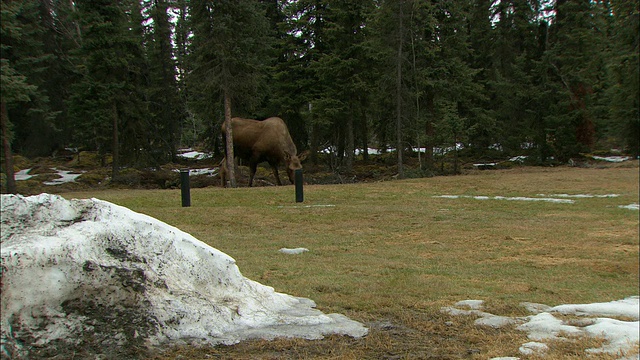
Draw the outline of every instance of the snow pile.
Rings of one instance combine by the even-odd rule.
[[[633,352],[640,339],[640,297],[634,296],[625,299],[606,303],[578,304],[561,305],[552,307],[543,304],[529,303],[521,303],[525,308],[534,315],[514,318],[499,316],[482,311],[483,300],[467,300],[458,302],[452,307],[443,307],[441,311],[453,315],[472,315],[480,317],[474,323],[479,326],[490,326],[496,328],[511,324],[516,324],[518,330],[527,332],[530,341],[519,348],[521,354],[527,355],[544,353],[549,348],[543,341],[548,340],[561,340],[573,336],[589,336],[605,338],[606,342],[602,348],[586,349],[586,353],[594,354],[601,353],[616,354],[627,352]],[[565,321],[553,315],[571,315],[585,317],[580,319]],[[617,320],[610,317],[616,317],[637,320],[633,321]]]
[[[29,357],[36,351],[70,355],[77,351],[94,351],[107,353],[115,349],[127,349],[151,346],[169,342],[204,344],[230,344],[253,338],[298,337],[318,340],[326,334],[341,334],[357,337],[367,335],[367,329],[361,324],[338,314],[325,314],[315,308],[313,300],[283,294],[242,276],[233,258],[211,247],[180,230],[153,218],[101,200],[66,200],[58,196],[43,194],[29,197],[2,194],[1,211],[1,354],[12,358]]]

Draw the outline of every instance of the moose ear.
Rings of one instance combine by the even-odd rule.
[[[305,150],[305,151],[299,154],[298,155],[299,160],[302,161],[306,159],[310,152],[309,150]]]

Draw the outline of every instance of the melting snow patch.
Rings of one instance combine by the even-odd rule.
[[[521,322],[520,319],[516,319],[504,316],[499,316],[487,313],[484,313],[482,317],[474,322],[475,325],[481,326],[485,326],[495,328],[499,328],[508,325],[513,324],[517,324]]]
[[[530,342],[523,344],[519,349],[520,353],[524,355],[528,355],[539,354],[546,352],[548,350],[548,346],[546,344],[537,342]]]
[[[199,160],[208,159],[213,157],[213,155],[209,153],[205,153],[188,148],[186,149],[182,149],[177,152],[179,152],[178,157],[187,158],[185,159]]]
[[[618,207],[631,210],[640,210],[640,207],[638,203],[632,203],[634,204],[625,205],[621,205]]]
[[[580,194],[554,194],[550,195],[540,194],[536,194],[539,196],[547,196],[565,198],[613,198],[621,196],[618,194],[606,194],[602,195]]]
[[[30,167],[29,169],[23,169],[19,171],[14,174],[14,179],[17,181],[22,181],[31,179],[34,175],[29,175],[30,170],[31,171]]]
[[[527,158],[527,156],[516,156],[511,158],[510,157],[509,161],[516,162],[524,162]]]
[[[461,197],[462,196],[456,195],[439,195],[437,196],[432,196],[435,198],[442,198],[453,199],[457,199]]]
[[[203,168],[199,169],[189,169],[189,176],[205,175],[214,176],[218,174],[218,172],[219,168]],[[179,172],[182,170],[178,169],[174,169],[173,171],[175,172]]]
[[[29,352],[36,347],[41,350],[57,352],[62,359],[79,352],[95,358],[123,349],[152,346],[168,343],[212,344],[231,344],[254,338],[297,337],[318,340],[328,333],[361,337],[369,332],[362,324],[339,314],[325,314],[316,309],[312,300],[276,292],[272,288],[243,277],[234,259],[188,234],[156,219],[104,201],[93,199],[68,201],[56,195],[42,194],[37,196],[1,195],[1,245],[2,283],[0,321],[0,340],[2,353],[10,358],[29,358]]]
[[[499,316],[482,311],[483,305],[483,300],[466,300],[457,302],[453,307],[445,307],[440,310],[449,314],[457,316],[462,315],[476,315],[481,317],[475,321],[475,324],[479,326],[485,326],[497,328],[511,324],[516,324],[522,321],[518,319],[514,319],[502,316]],[[459,309],[458,307],[469,308],[470,310]]]
[[[282,248],[278,251],[285,254],[301,254],[310,250],[306,248],[292,248],[294,249],[286,248]]]
[[[63,184],[69,182],[75,182],[75,178],[76,179],[83,174],[74,174],[70,171],[62,170],[60,170],[53,168],[53,170],[56,170],[58,175],[61,177],[50,181],[46,181],[42,183],[45,185],[58,185]]]
[[[528,302],[524,302],[520,304],[522,305],[521,306],[525,307],[525,309],[531,313],[536,314],[538,314],[544,312],[548,312],[551,307],[547,305],[543,304],[533,303]]]
[[[464,306],[468,307],[471,309],[478,310],[482,309],[483,301],[484,300],[464,300],[456,303],[455,306],[461,307]]]
[[[582,316],[587,316],[592,314],[596,314],[600,316],[611,316],[626,317],[638,320],[640,318],[639,299],[638,297],[631,297],[626,299],[614,301],[606,303],[578,304],[561,305],[550,308],[548,312],[554,312],[562,314],[572,314]]]
[[[617,355],[630,352],[635,354],[633,358],[637,358],[637,345],[640,340],[640,321],[624,321],[605,317],[613,316],[639,320],[639,296],[634,296],[625,299],[606,303],[578,304],[561,305],[552,307],[543,304],[527,303],[520,304],[529,311],[536,314],[526,317],[506,318],[503,324],[498,321],[492,323],[492,317],[499,318],[504,318],[481,311],[481,302],[479,308],[472,310],[463,310],[456,307],[468,307],[472,304],[477,304],[477,300],[471,300],[459,302],[452,307],[445,307],[440,310],[453,315],[475,315],[481,317],[475,321],[477,325],[488,325],[494,327],[498,327],[509,324],[520,324],[516,329],[527,332],[529,339],[534,341],[521,345],[520,352],[524,355],[542,353],[548,349],[544,341],[553,340],[562,340],[569,336],[585,336],[602,337],[607,341],[601,348],[585,349],[586,353],[605,353]],[[584,316],[582,320],[574,320],[567,323],[553,314]]]
[[[570,325],[565,325],[562,320],[555,317],[551,314],[545,312],[529,317],[528,322],[519,326],[518,329],[527,332],[530,339],[538,341],[545,340],[558,339],[561,333],[569,335],[580,335],[581,331],[577,327]]]
[[[630,157],[626,156],[609,156],[605,157],[597,156],[592,156],[593,159],[598,160],[610,162],[623,162],[631,159]]]
[[[313,205],[302,205],[282,206],[276,206],[279,208],[319,208],[330,207],[334,207],[337,205],[327,204],[317,204]]]
[[[576,202],[570,199],[546,198],[516,197],[492,196],[494,197],[486,196],[481,196],[459,195],[437,195],[433,198],[444,198],[451,199],[466,198],[470,198],[478,200],[495,200],[518,201],[532,201],[537,202],[537,201],[557,203],[566,203],[571,204]]]

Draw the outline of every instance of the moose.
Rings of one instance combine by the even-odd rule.
[[[297,150],[286,125],[280,117],[271,117],[261,121],[236,117],[231,119],[234,155],[249,164],[250,170],[249,186],[253,187],[253,180],[259,163],[267,161],[272,169],[278,185],[282,185],[278,171],[278,165],[285,164],[290,183],[294,184],[294,171],[302,168],[301,162],[306,158],[307,153],[297,155]],[[226,155],[222,162],[221,175],[222,186],[226,186]],[[226,144],[226,123],[223,123],[222,128],[223,139]]]

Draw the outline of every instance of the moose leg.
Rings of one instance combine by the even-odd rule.
[[[257,170],[257,165],[259,164],[252,162],[250,162],[250,172],[249,187],[253,187],[252,186],[255,174]]]
[[[273,170],[273,173],[274,175],[278,186],[281,186],[282,184],[280,179],[277,165],[270,164]]]
[[[219,171],[221,179],[221,185],[223,188],[226,187],[226,179],[227,171],[226,160],[226,156],[222,161],[219,166]]]

